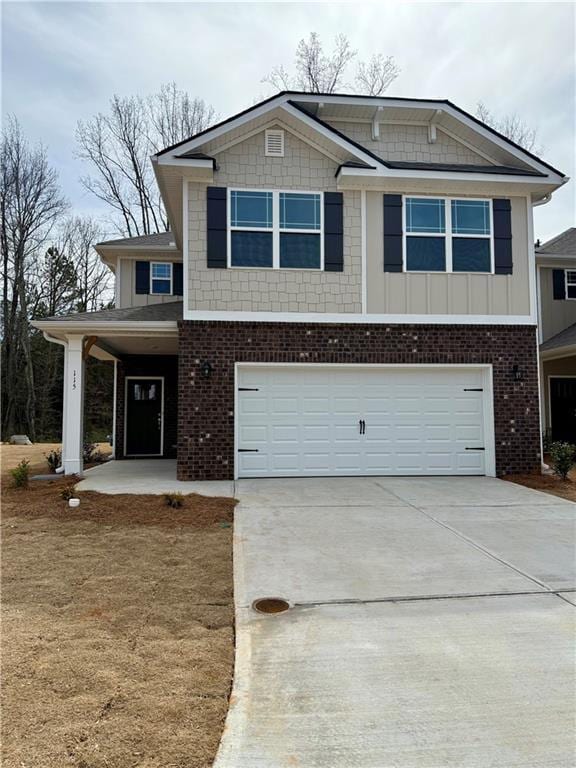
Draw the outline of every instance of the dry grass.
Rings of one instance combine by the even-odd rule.
[[[30,462],[30,474],[46,474],[50,472],[46,461],[46,454],[53,450],[57,450],[61,448],[60,443],[39,443],[34,445],[25,446],[2,444],[1,449],[1,468],[3,477],[23,459],[28,459]],[[97,443],[96,445],[99,451],[105,455],[111,453],[111,446],[107,443]]]
[[[233,633],[231,540],[233,500],[187,496],[183,509],[169,510],[161,496],[107,496],[91,492],[81,494],[81,507],[73,511],[60,499],[60,490],[70,479],[58,478],[51,482],[33,483],[29,490],[16,490],[4,483],[2,532],[3,626],[2,747],[4,768],[203,768],[212,764],[225,718],[233,664]],[[20,458],[11,449],[9,459],[17,464]]]

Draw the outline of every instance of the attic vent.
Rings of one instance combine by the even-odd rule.
[[[284,157],[284,130],[277,129],[265,130],[265,155],[267,156]]]

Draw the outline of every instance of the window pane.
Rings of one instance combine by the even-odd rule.
[[[445,230],[445,204],[444,200],[428,198],[408,198],[406,201],[406,224],[407,232],[420,232],[443,233]]]
[[[162,279],[161,280],[153,279],[152,282],[152,294],[170,294],[170,280],[166,280]]]
[[[459,238],[455,237],[452,241],[453,261],[453,272],[491,272],[490,244],[489,239],[483,238]]]
[[[296,234],[284,234],[283,232],[280,236],[280,267],[285,268],[320,268],[320,235]]]
[[[171,275],[171,264],[167,263],[166,264],[158,263],[152,263],[152,278],[164,278],[170,279]]]
[[[406,269],[410,271],[445,271],[445,238],[441,237],[407,237]]]
[[[253,232],[233,231],[231,235],[231,266],[273,267],[273,242],[271,233]]]
[[[320,230],[320,195],[314,194],[280,193],[280,227],[284,229],[303,229]]]
[[[567,290],[567,298],[572,299],[576,299],[576,285],[568,285]]]
[[[575,284],[576,286],[576,271],[567,271],[566,276],[566,278],[567,284]]]
[[[469,234],[473,235],[490,234],[490,214],[488,201],[453,200],[451,204],[452,206],[452,232],[459,234]]]
[[[272,192],[253,192],[233,191],[231,194],[231,222],[232,226],[267,228],[272,228]]]

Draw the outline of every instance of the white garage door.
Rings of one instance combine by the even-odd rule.
[[[483,475],[487,472],[484,426],[487,395],[483,370],[460,368],[372,368],[348,366],[323,367],[319,366],[247,366],[238,368],[237,465],[239,477],[359,475]]]

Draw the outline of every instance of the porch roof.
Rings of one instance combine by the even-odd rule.
[[[93,312],[77,313],[66,315],[43,318],[35,320],[33,324],[40,328],[47,323],[94,323],[126,321],[131,322],[150,322],[167,321],[176,322],[183,317],[183,301],[175,301],[144,306],[102,310]]]
[[[86,354],[103,359],[119,358],[125,355],[177,355],[178,339],[178,322],[183,316],[183,301],[137,307],[131,307],[51,317],[34,320],[31,325],[44,332],[45,337],[52,341],[66,342],[70,338],[81,336],[88,340],[86,347]]]
[[[574,324],[563,330],[540,345],[540,350],[542,357],[550,359],[556,357],[562,357],[576,355],[576,322]]]

